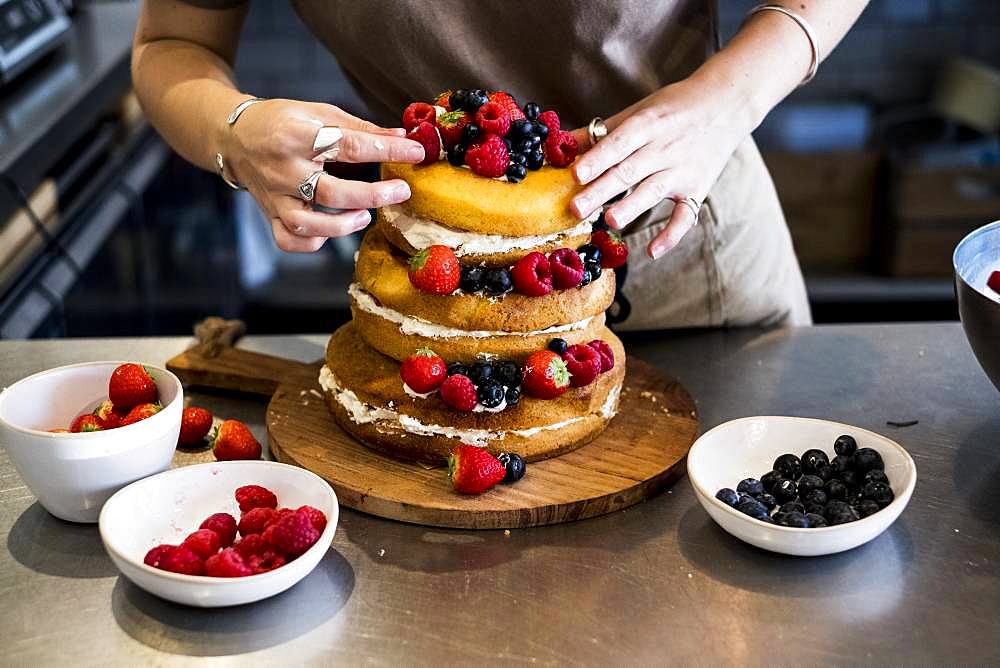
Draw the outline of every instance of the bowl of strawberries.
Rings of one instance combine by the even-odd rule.
[[[176,468],[135,482],[117,493],[103,506],[98,527],[106,550],[123,575],[145,591],[174,602],[200,607],[220,607],[254,602],[283,592],[302,580],[319,564],[332,542],[339,516],[339,505],[334,491],[323,479],[303,468],[269,461],[223,461]]]
[[[164,368],[127,362],[103,361],[61,366],[29,376],[0,391],[0,440],[25,483],[46,510],[64,521],[96,523],[103,504],[119,489],[141,478],[163,471],[170,466],[180,430],[184,391],[178,378]]]

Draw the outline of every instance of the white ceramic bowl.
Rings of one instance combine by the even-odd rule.
[[[106,431],[53,434],[48,429],[65,428],[81,413],[93,410],[107,397],[109,377],[121,361],[100,361],[58,367],[26,377],[0,392],[0,441],[7,450],[20,476],[44,508],[56,517],[73,522],[96,522],[102,506],[111,495],[131,482],[164,470],[170,466],[178,438],[183,407],[183,388],[176,376],[162,368],[145,365],[157,383],[162,410],[149,418],[128,426]]]
[[[797,556],[812,556],[836,553],[854,548],[875,538],[893,523],[908,503],[916,483],[916,469],[911,457],[899,444],[883,436],[854,426],[817,419],[773,416],[741,418],[721,424],[703,435],[693,444],[687,459],[688,476],[700,503],[714,520],[726,531],[739,539],[766,550]],[[804,529],[773,525],[751,518],[715,498],[715,492],[724,487],[735,489],[740,480],[750,477],[757,478],[771,470],[774,460],[782,454],[791,453],[800,456],[806,449],[817,448],[834,457],[834,440],[843,433],[853,436],[861,447],[873,447],[882,457],[895,499],[884,509],[858,521],[829,527]]]
[[[148,592],[175,602],[201,607],[216,607],[243,604],[264,599],[287,590],[311,572],[325,555],[332,541],[339,518],[339,506],[335,493],[326,481],[305,469],[269,461],[227,461],[181,467],[136,482],[115,494],[106,504],[100,516],[99,529],[105,547],[115,564],[128,579]],[[329,523],[315,545],[296,559],[270,572],[238,578],[223,578],[177,574],[144,565],[143,560],[148,550],[159,544],[179,544],[211,514],[227,511],[238,519],[240,514],[234,495],[236,488],[251,484],[261,485],[275,493],[280,507],[313,506],[326,514]]]

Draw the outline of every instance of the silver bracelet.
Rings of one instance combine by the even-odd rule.
[[[797,13],[783,6],[776,4],[761,4],[750,10],[747,15],[747,19],[756,14],[762,11],[776,11],[786,16],[791,19],[800,27],[807,37],[811,51],[811,60],[808,73],[798,86],[803,86],[810,82],[815,76],[818,70],[819,58],[819,51],[817,38],[813,29],[806,19]]]
[[[237,105],[227,118],[227,125],[233,126],[246,109],[255,104],[265,100],[262,98],[253,97],[246,100]],[[225,175],[225,166],[224,159],[221,153],[216,153],[216,163],[217,171],[220,177],[227,185],[234,190],[245,190],[247,189],[229,178]]]

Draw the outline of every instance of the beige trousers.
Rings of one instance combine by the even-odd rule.
[[[662,230],[674,206],[672,201],[665,201],[627,228],[625,237],[630,253],[627,278],[622,292],[632,305],[629,317],[615,328],[619,330],[730,326],[792,326],[812,323],[803,279],[775,189],[755,143],[750,137],[738,147],[706,199],[699,216],[699,222],[669,254],[654,262],[646,254],[646,245]]]

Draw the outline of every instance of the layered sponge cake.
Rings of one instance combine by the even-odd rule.
[[[601,433],[615,414],[625,372],[625,352],[618,338],[605,327],[604,313],[614,298],[614,269],[601,266],[599,250],[591,242],[592,221],[580,221],[570,211],[569,202],[578,189],[565,164],[571,139],[521,114],[508,125],[504,143],[486,131],[495,115],[489,101],[480,103],[478,114],[436,106],[410,133],[424,144],[428,156],[448,155],[448,162],[429,159],[422,165],[383,164],[382,178],[401,178],[409,184],[412,195],[407,202],[380,210],[356,257],[355,276],[349,290],[353,320],[331,336],[320,380],[331,413],[345,430],[366,445],[400,458],[442,465],[458,443],[483,447],[494,454],[515,452],[529,461],[556,456],[585,444]],[[483,119],[478,135],[453,131],[464,119]]]

